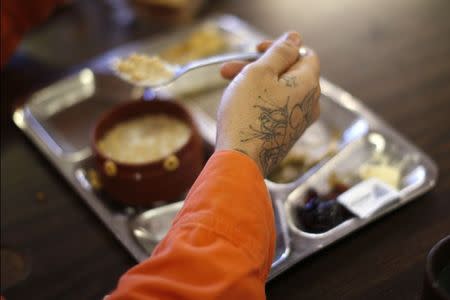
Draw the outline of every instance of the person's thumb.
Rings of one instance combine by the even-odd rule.
[[[280,38],[263,54],[261,58],[256,61],[256,63],[266,66],[276,74],[279,75],[283,73],[288,69],[298,60],[299,56],[299,49],[301,45],[302,41],[300,34],[296,32],[287,32]]]

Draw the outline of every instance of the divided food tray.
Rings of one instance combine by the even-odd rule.
[[[321,117],[301,138],[292,151],[303,158],[308,168],[282,183],[266,179],[275,214],[277,234],[275,255],[270,275],[271,279],[304,258],[410,201],[433,187],[437,179],[437,167],[427,156],[371,112],[358,99],[321,77]],[[176,33],[130,44],[111,51],[90,62],[86,68],[31,95],[24,105],[14,111],[13,120],[37,146],[125,247],[139,261],[144,260],[166,233],[175,215],[181,207],[183,198],[175,199],[170,203],[160,203],[153,209],[127,207],[114,203],[103,192],[94,190],[88,179],[89,170],[94,168],[93,159],[90,147],[90,133],[97,118],[106,110],[124,101],[132,101],[153,96],[139,88],[135,88],[115,77],[110,70],[111,61],[115,58],[132,52],[157,53],[162,49],[180,40],[200,24]],[[305,195],[311,187],[319,191],[327,188],[330,177],[345,178],[351,174],[354,181],[361,166],[380,156],[391,162],[402,166],[398,187],[398,200],[367,218],[349,217],[332,228],[318,233],[308,232],[299,225],[298,207],[304,205]],[[162,89],[152,92],[162,95],[174,96],[191,111],[205,142],[205,147],[210,155],[214,145],[216,125],[215,117],[219,101],[227,82],[220,78],[217,65],[197,70]],[[218,28],[226,37],[229,49],[233,51],[251,50],[265,36],[234,16],[217,16],[204,21]]]

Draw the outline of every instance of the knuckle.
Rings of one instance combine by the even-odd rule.
[[[318,56],[315,52],[311,50],[311,54],[310,62],[311,60],[310,67],[312,72],[317,79],[320,77],[320,61]]]
[[[271,70],[267,65],[259,63],[252,63],[244,67],[243,72],[246,76],[255,77],[261,77],[266,75],[269,73],[271,73]]]

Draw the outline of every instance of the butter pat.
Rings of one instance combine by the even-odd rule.
[[[390,185],[395,188],[398,188],[400,181],[401,174],[401,170],[395,166],[391,166],[387,164],[369,164],[362,165],[359,170],[359,174],[362,179],[366,180],[372,178],[377,178]]]
[[[398,191],[379,179],[373,178],[361,182],[337,197],[337,201],[351,212],[360,218],[368,218],[383,208],[390,204],[394,203],[399,200],[399,196]]]

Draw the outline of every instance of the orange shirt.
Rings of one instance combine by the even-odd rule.
[[[1,68],[5,64],[16,48],[24,34],[34,26],[46,19],[57,4],[63,2],[63,0],[1,0],[1,26],[0,30],[1,42],[1,55],[0,64]]]
[[[171,230],[155,249],[150,258],[134,267],[122,276],[115,291],[105,299],[111,300],[122,299],[138,300],[154,299],[265,299],[265,284],[274,254],[275,238],[275,229],[273,211],[269,195],[262,176],[255,162],[242,153],[234,151],[219,151],[212,156],[190,191],[182,209],[174,220]]]

